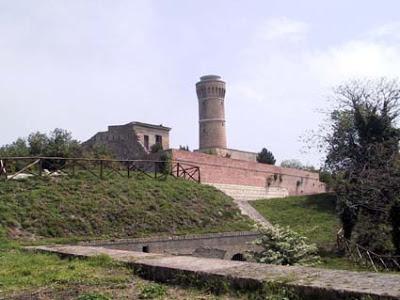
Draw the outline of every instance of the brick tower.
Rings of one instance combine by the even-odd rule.
[[[211,75],[201,76],[199,83],[198,81],[196,85],[196,89],[199,105],[199,150],[204,150],[212,148],[226,148],[227,146],[226,140],[225,119],[224,105],[225,89],[225,82],[221,80],[221,76]]]

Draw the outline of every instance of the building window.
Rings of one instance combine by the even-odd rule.
[[[144,135],[144,146],[146,150],[149,150],[149,136],[148,135]]]
[[[155,139],[156,144],[158,144],[162,145],[162,136],[161,135],[157,135],[156,134]]]

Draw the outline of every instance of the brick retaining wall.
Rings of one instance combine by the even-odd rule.
[[[200,166],[201,178],[201,182],[204,183],[234,185],[246,187],[250,186],[257,187],[269,188],[286,190],[288,195],[316,194],[326,192],[325,184],[319,181],[319,174],[315,172],[311,172],[295,169],[286,168],[254,162],[221,157],[203,153],[178,150],[170,150],[171,156],[174,161],[184,162],[194,164]]]

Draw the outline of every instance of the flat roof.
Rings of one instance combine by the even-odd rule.
[[[126,124],[124,125],[130,125],[137,126],[146,127],[150,128],[164,130],[169,131],[172,129],[169,127],[164,126],[161,124],[159,125],[146,123],[135,121],[133,121]]]

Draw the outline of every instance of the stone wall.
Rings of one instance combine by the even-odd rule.
[[[325,184],[320,182],[318,173],[295,169],[286,168],[254,162],[227,158],[202,153],[177,150],[171,150],[171,156],[174,161],[190,163],[200,167],[201,178],[201,182],[213,185],[228,193],[231,192],[239,193],[236,198],[239,198],[241,193],[244,196],[249,195],[249,189],[254,186],[254,199],[266,197],[283,197],[289,195],[302,195],[322,193],[326,191]],[[263,194],[261,189],[265,189],[265,193]]]
[[[257,246],[250,243],[260,235],[256,232],[228,232],[226,233],[217,233],[194,235],[181,236],[163,237],[141,238],[131,239],[116,241],[101,241],[80,243],[83,245],[88,245],[113,249],[135,251],[153,253],[166,253],[176,255],[190,255],[200,257],[230,259],[237,254],[243,254],[249,250],[258,250]]]
[[[141,159],[145,157],[147,153],[143,146],[138,140],[138,138],[132,128],[128,126],[110,126],[109,131],[105,132],[100,132],[96,134],[91,138],[82,144],[84,147],[89,149],[95,147],[105,147],[115,158],[120,159]]]

